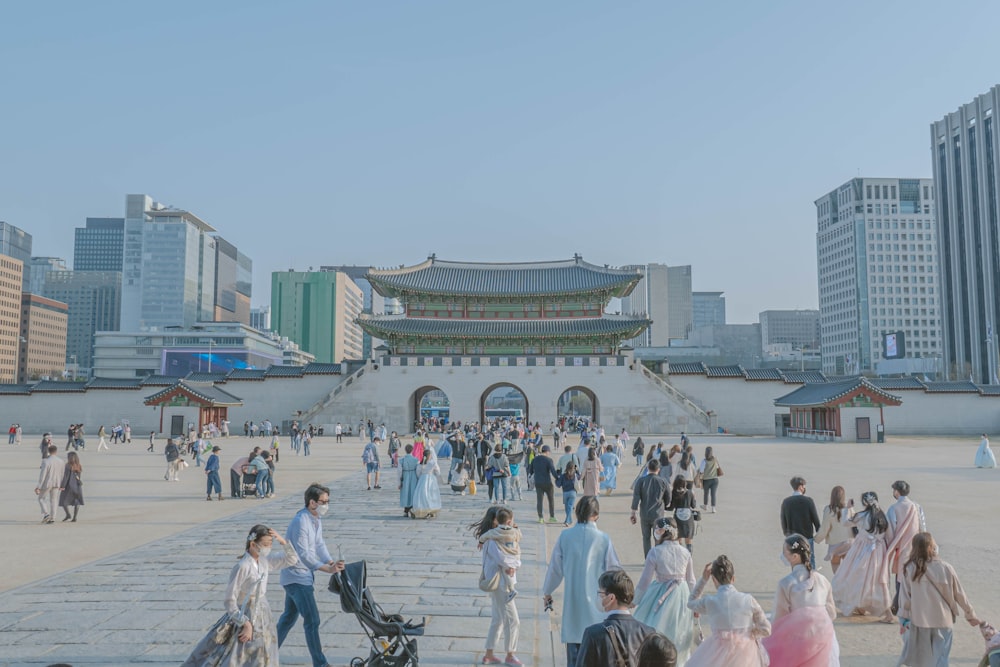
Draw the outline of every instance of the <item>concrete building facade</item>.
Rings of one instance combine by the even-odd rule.
[[[819,350],[821,341],[820,332],[820,310],[797,309],[795,310],[772,310],[762,311],[759,315],[759,320],[762,346],[765,351],[771,346],[780,345],[790,345],[792,349],[802,349]]]
[[[22,264],[21,268],[22,284],[21,291],[27,291],[30,278],[30,270],[29,265],[32,254],[32,235],[8,222],[0,221],[0,255],[5,255],[19,260]]]
[[[79,374],[90,377],[93,364],[93,348],[96,333],[100,331],[118,331],[121,311],[121,271],[51,271],[46,274],[42,295],[67,304],[69,308],[66,347],[66,361],[74,363]]]
[[[692,292],[692,328],[696,329],[700,327],[714,325],[726,325],[726,300],[723,292]]]
[[[47,273],[51,271],[63,271],[67,270],[65,259],[54,257],[32,257],[27,264],[27,269],[29,273],[29,277],[26,285],[24,291],[33,294],[44,295],[44,287]]]
[[[123,259],[125,218],[98,218],[88,217],[83,228],[75,228],[73,266],[73,271],[106,271],[121,272]]]
[[[13,383],[17,381],[20,331],[22,283],[23,279],[23,262],[6,254],[0,254],[0,383]]]
[[[1000,134],[996,125],[1000,111],[1000,85],[931,124],[931,147],[934,179],[938,187],[938,205],[936,209],[937,235],[941,261],[941,313],[943,321],[944,373],[951,379],[972,378],[978,382],[998,384],[998,326],[1000,322],[1000,213],[997,200],[1000,189]]]
[[[361,290],[354,281],[343,272],[318,271],[304,272],[272,272],[271,303],[272,328],[283,337],[295,342],[304,350],[314,355],[317,362],[338,363],[346,359],[363,359],[363,333],[356,321],[363,311],[363,298]]]
[[[653,322],[649,328],[637,337],[626,342],[633,347],[657,347],[669,345],[670,340],[685,339],[693,326],[693,312],[690,265],[670,267],[664,264],[651,263],[643,265],[629,265],[621,268],[641,270],[643,277],[630,295],[621,299],[622,313],[637,315],[644,314]]]
[[[924,360],[939,357],[941,353],[941,315],[938,286],[938,263],[933,181],[929,179],[855,178],[816,200],[818,280],[823,372],[835,375],[854,374],[873,371],[882,358],[882,338],[886,333],[903,331],[907,342],[906,358]],[[914,368],[927,369],[925,364],[914,361]]]
[[[21,298],[20,327],[17,382],[21,383],[46,378],[60,379],[66,367],[66,348],[68,313],[67,304],[30,293],[23,293]]]
[[[252,260],[243,253],[234,245],[220,237],[215,237],[216,256],[215,261],[215,290],[213,308],[213,320],[221,322],[239,322],[250,325],[250,302],[252,294]]]

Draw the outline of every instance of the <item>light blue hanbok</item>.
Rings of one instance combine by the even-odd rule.
[[[424,518],[435,515],[441,510],[441,499],[438,481],[439,468],[435,458],[432,462],[419,465],[417,470],[418,478],[413,497],[412,514],[417,518]]]
[[[411,454],[407,454],[399,461],[400,475],[400,506],[404,508],[412,508],[417,484],[417,471],[419,464],[417,459]]]
[[[543,586],[543,595],[551,595],[565,578],[567,583],[562,604],[561,639],[563,643],[580,644],[587,627],[603,621],[606,615],[598,609],[598,580],[601,574],[609,569],[620,567],[620,562],[608,535],[598,529],[595,521],[579,523],[561,532],[552,553]]]
[[[978,468],[996,468],[996,459],[990,447],[989,440],[984,437],[981,441],[975,457],[975,466]]]
[[[677,664],[685,664],[693,647],[694,629],[694,615],[687,607],[695,581],[691,554],[676,541],[667,541],[649,550],[644,569],[636,588],[637,606],[633,613],[636,619],[654,628],[673,642],[678,654]]]
[[[605,491],[613,490],[617,488],[617,470],[621,463],[619,458],[614,452],[606,452],[599,457],[603,468],[602,475],[604,479],[600,483],[600,490]]]

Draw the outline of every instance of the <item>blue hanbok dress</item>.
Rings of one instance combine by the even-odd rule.
[[[649,550],[643,571],[636,588],[636,598],[638,602],[633,614],[636,619],[654,628],[673,642],[678,654],[677,664],[685,664],[693,647],[694,631],[694,617],[688,606],[691,591],[696,583],[691,555],[686,548],[676,541],[667,541]]]
[[[418,479],[413,496],[411,513],[417,518],[425,518],[434,516],[441,510],[441,500],[438,477],[440,471],[435,458],[432,463],[418,465]]]
[[[975,461],[975,466],[978,468],[996,468],[996,459],[990,447],[988,439],[984,437],[981,442],[976,454]]]
[[[600,482],[600,490],[605,491],[610,491],[617,488],[617,470],[621,462],[617,455],[612,452],[607,452],[600,456],[600,460],[603,467],[602,475],[604,480]]]
[[[407,510],[413,506],[415,492],[417,484],[417,471],[419,464],[417,459],[411,454],[407,454],[399,461],[400,475],[400,506]]]

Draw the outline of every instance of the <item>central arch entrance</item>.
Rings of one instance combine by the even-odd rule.
[[[480,403],[480,422],[485,423],[496,418],[509,418],[513,420],[519,419],[527,423],[529,419],[529,407],[525,392],[515,385],[507,382],[503,382],[488,386],[481,396]]]
[[[591,389],[581,386],[575,386],[567,389],[559,396],[557,403],[557,414],[561,422],[564,418],[568,422],[576,422],[582,419],[590,423],[599,423],[598,401],[596,396]]]
[[[410,404],[410,426],[414,430],[418,427],[430,427],[438,429],[450,422],[450,401],[446,393],[438,387],[428,385],[419,388],[412,394]]]

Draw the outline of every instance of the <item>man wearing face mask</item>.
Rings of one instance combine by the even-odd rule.
[[[336,573],[345,569],[343,560],[333,561],[323,538],[321,519],[329,510],[329,489],[315,482],[307,488],[304,495],[305,505],[291,521],[286,532],[286,539],[294,548],[299,558],[298,563],[281,571],[280,582],[285,591],[285,601],[284,610],[277,624],[278,646],[282,644],[301,613],[303,620],[306,641],[314,667],[326,667],[328,663],[322,650],[318,631],[320,620],[314,592],[314,572]]]
[[[607,665],[622,665],[629,667],[637,666],[639,649],[646,637],[656,633],[655,629],[635,619],[630,610],[634,597],[634,585],[625,570],[613,569],[603,572],[598,581],[598,593],[601,609],[608,616],[601,622],[587,627],[583,635],[575,667],[603,667]]]

